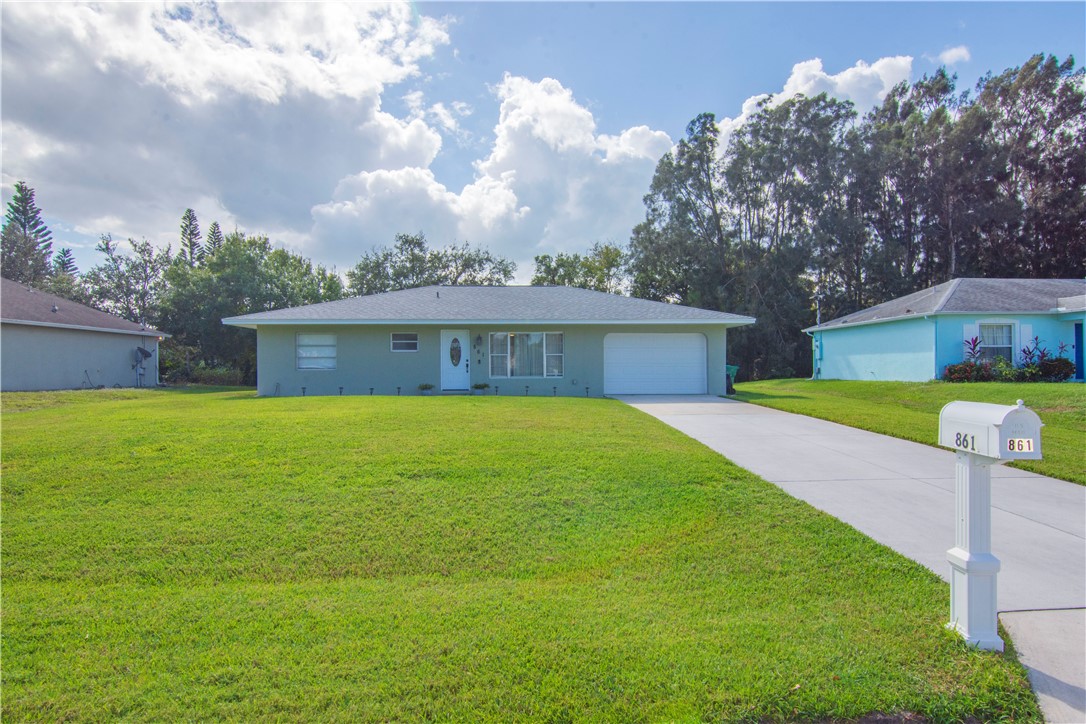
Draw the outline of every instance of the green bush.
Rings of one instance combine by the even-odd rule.
[[[219,386],[242,386],[246,384],[244,372],[226,366],[209,367],[201,363],[191,370],[187,380],[189,383]]]
[[[1043,360],[1038,365],[1038,374],[1041,379],[1045,381],[1056,382],[1061,382],[1071,378],[1075,372],[1075,365],[1071,360],[1061,357],[1056,357]]]

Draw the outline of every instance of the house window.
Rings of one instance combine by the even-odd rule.
[[[992,362],[997,357],[1002,357],[1010,362],[1014,359],[1013,350],[1013,332],[1011,324],[979,324],[980,348],[980,359]]]
[[[333,334],[304,334],[298,333],[296,337],[296,369],[331,370],[336,370],[337,337]]]
[[[396,352],[417,352],[419,348],[418,333],[391,333],[391,351]]]
[[[559,332],[540,333],[495,332],[490,334],[490,377],[561,377],[564,373],[564,345],[563,334]]]

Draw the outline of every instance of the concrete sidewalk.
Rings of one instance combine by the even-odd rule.
[[[813,506],[828,513],[948,579],[946,551],[954,545],[955,453],[828,422],[716,397],[624,396],[618,398],[674,427]],[[1010,632],[1048,722],[1086,722],[1086,488],[1004,466],[992,466],[992,552],[1003,564],[997,580],[1000,620]]]

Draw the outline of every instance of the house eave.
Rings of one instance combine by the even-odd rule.
[[[816,326],[805,328],[803,332],[820,332],[907,320],[919,318],[957,316],[988,317],[1001,317],[1027,315],[1052,316],[1059,316],[1064,313],[1053,310],[1039,310],[1026,310],[1010,311],[1006,310],[954,311],[942,311],[910,314],[855,322]]]
[[[553,326],[717,326],[727,328],[741,327],[755,323],[755,319],[750,317],[740,317],[724,320],[715,319],[651,320],[573,320],[551,319],[380,319],[376,320],[362,319],[298,319],[246,320],[240,316],[222,319],[222,324],[255,330],[260,326],[441,326],[486,326],[509,325]]]
[[[155,337],[166,338],[172,335],[156,330],[127,330],[80,325],[65,324],[2,318],[0,323],[50,328],[128,335],[144,337]]]

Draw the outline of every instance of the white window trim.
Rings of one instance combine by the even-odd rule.
[[[487,336],[488,354],[486,367],[489,379],[507,379],[518,380],[523,379],[527,380],[534,379],[564,379],[565,363],[564,344],[564,332],[560,330],[532,331],[519,331],[514,330],[499,330],[488,332]],[[492,338],[494,334],[514,335],[519,334],[543,334],[544,338],[543,365],[544,375],[524,376],[512,376],[508,374],[510,353],[505,353],[500,356],[506,356],[506,375],[493,375],[490,360],[494,354],[491,348]],[[563,338],[562,342],[563,348],[561,355],[563,359],[562,367],[563,375],[546,375],[546,362],[548,354],[546,348],[546,338],[547,334],[561,334]]]
[[[1016,359],[1021,348],[1020,331],[1018,321],[1014,319],[1004,318],[989,318],[985,319],[977,319],[975,323],[977,332],[976,335],[983,343],[983,338],[981,334],[981,325],[991,325],[1010,326],[1011,330],[1010,351],[1010,357],[1006,359],[1013,364],[1016,364]],[[983,350],[987,348],[982,345],[979,349]]]
[[[338,365],[338,335],[330,333],[306,332],[299,332],[295,334],[295,367],[296,371],[312,372],[324,372],[335,371]],[[299,364],[300,360],[298,354],[299,346],[299,338],[304,335],[316,335],[323,334],[332,337],[335,343],[336,352],[334,357],[332,357],[333,363],[332,367],[304,367]],[[328,359],[326,358],[312,358],[315,359]],[[322,347],[327,345],[318,345]]]
[[[420,348],[420,341],[418,333],[409,333],[401,332],[399,333],[390,333],[390,351],[396,353],[417,353]],[[400,349],[398,350],[394,348],[394,335],[410,335],[412,334],[415,336],[415,349]]]

